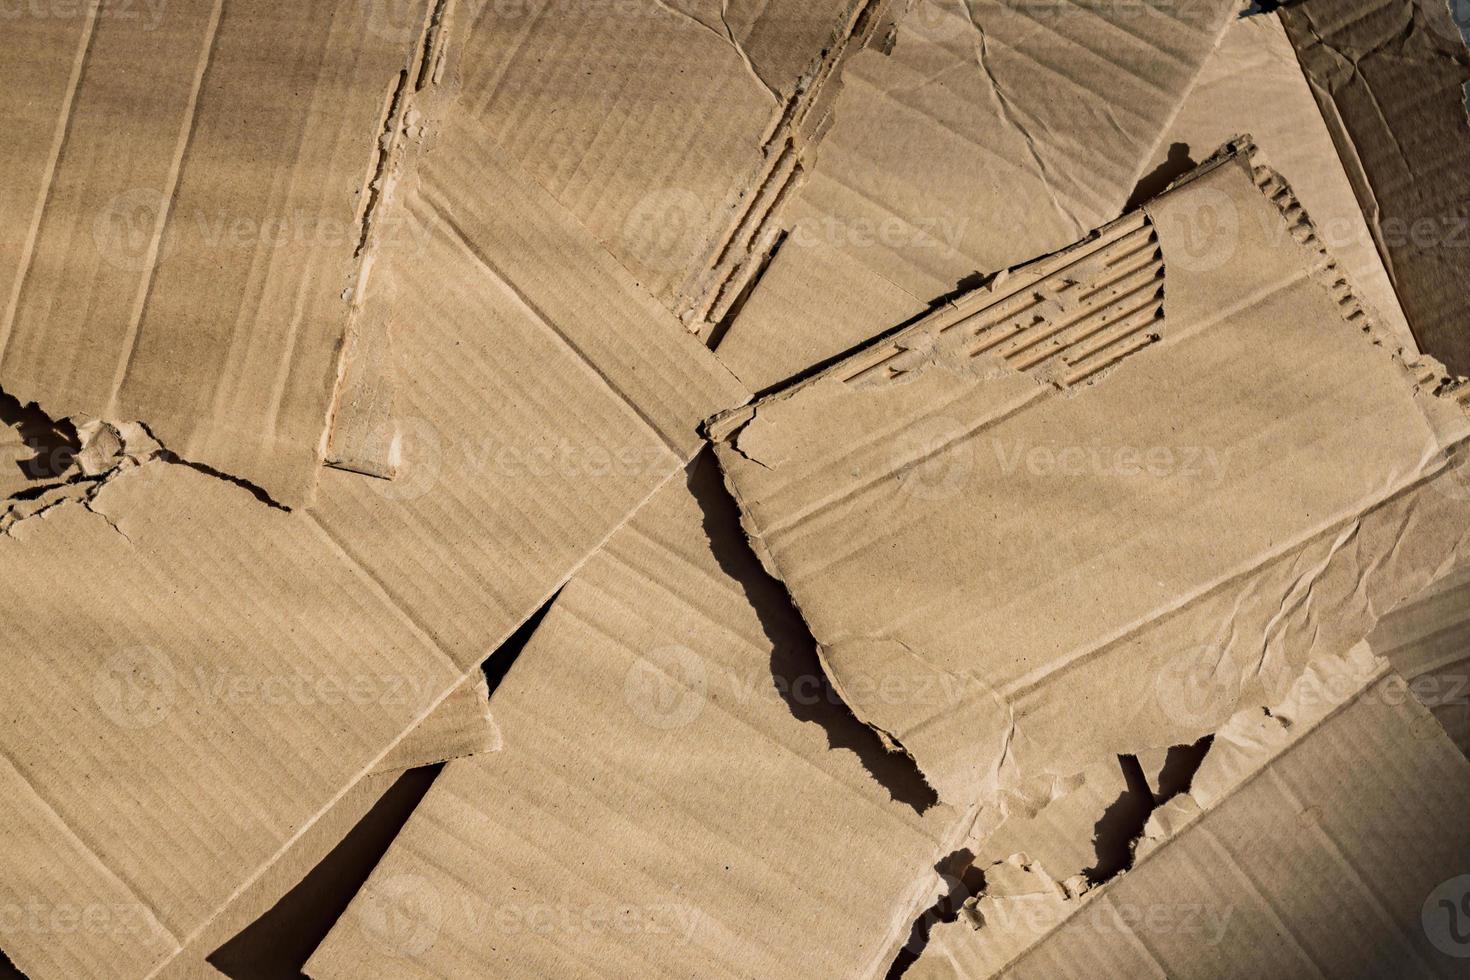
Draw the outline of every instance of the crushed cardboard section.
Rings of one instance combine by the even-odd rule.
[[[1463,971],[1439,896],[1452,897],[1470,845],[1462,810],[1470,798],[1470,765],[1396,676],[1362,644],[1344,657],[1317,660],[1279,705],[1242,711],[1223,728],[1189,792],[1154,815],[1136,867],[1110,884],[1077,898],[1054,886],[1036,866],[1016,869],[1032,879],[970,903],[954,924],[939,927],[909,979],[1094,975],[1196,977],[1279,974],[1334,976],[1461,976]],[[1085,967],[1077,960],[1077,949],[1089,951]]]

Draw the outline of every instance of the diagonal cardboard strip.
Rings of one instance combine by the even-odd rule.
[[[914,758],[944,800],[961,806],[1023,781],[1079,772],[1100,755],[1192,742],[1264,690],[1279,692],[1316,652],[1344,650],[1367,634],[1380,614],[1426,585],[1469,545],[1463,444],[1470,422],[1432,363],[1412,365],[1381,343],[1287,187],[1249,162],[1249,147],[1232,146],[1142,211],[1110,224],[1072,248],[1015,271],[809,380],[713,420],[710,432],[758,553],[788,587],[821,646],[828,674],[857,714]],[[873,692],[888,677],[945,684],[959,693],[947,708],[884,701]]]
[[[397,481],[325,469],[311,510],[285,514],[220,476],[155,453],[124,455],[115,467],[11,526],[0,540],[0,600],[13,671],[3,740],[5,837],[0,902],[73,914],[103,908],[63,943],[13,922],[0,922],[0,944],[33,979],[84,974],[147,976],[168,962],[413,728],[697,449],[697,419],[749,397],[708,353],[512,161],[472,117],[455,114],[452,63],[443,90],[423,93],[424,145],[414,148],[400,187],[401,232],[382,241],[364,310],[391,310],[402,386],[395,394],[412,440]]]
[[[891,958],[950,838],[964,832],[961,813],[940,805],[919,815],[864,768],[886,761],[883,747],[825,690],[811,641],[778,584],[766,578],[746,545],[712,460],[702,459],[638,513],[567,586],[495,695],[494,708],[505,734],[504,752],[450,764],[307,968],[318,980],[384,972],[403,977],[525,974],[551,976],[876,976]]]

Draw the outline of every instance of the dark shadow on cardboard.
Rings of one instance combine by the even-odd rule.
[[[768,575],[751,548],[741,525],[737,505],[726,490],[717,464],[707,449],[687,470],[687,482],[703,513],[703,526],[721,568],[739,583],[758,615],[764,633],[773,645],[770,666],[774,686],[797,719],[823,727],[830,749],[852,751],[868,771],[895,799],[921,813],[939,801],[910,757],[888,751],[875,731],[858,719],[831,686],[818,660],[815,642],[782,583]]]

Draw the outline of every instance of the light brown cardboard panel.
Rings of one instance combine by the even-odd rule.
[[[977,273],[990,274],[1064,246],[1119,214],[1237,4],[1230,0],[1196,0],[1164,9],[1148,4],[950,2],[919,0],[900,20],[892,53],[868,49],[852,57],[815,165],[788,212],[789,234],[719,347],[722,359],[754,390],[764,389],[915,315]]]
[[[532,0],[523,4],[468,3],[457,13],[465,109],[501,140],[508,151],[626,265],[640,283],[672,309],[685,313],[694,307],[700,283],[749,209],[793,180],[798,165],[789,145],[793,106],[813,93],[823,57],[837,51],[863,8],[885,5],[846,0],[717,3],[705,0],[635,3],[573,4]]]
[[[746,549],[712,466],[701,476],[697,462],[690,483],[669,484],[569,583],[497,692],[493,707],[506,735],[502,754],[450,764],[351,908],[307,967],[321,980],[386,970],[397,976],[534,974],[564,976],[880,976],[917,909],[959,815],[941,806],[918,815],[876,782],[859,756],[813,719],[842,712],[822,691],[815,656],[795,614]]]
[[[713,423],[720,459],[758,549],[788,587],[823,648],[827,670],[859,715],[909,750],[945,800],[961,804],[1014,780],[1079,771],[1099,755],[1194,741],[1226,716],[1238,697],[1290,679],[1315,649],[1342,650],[1364,637],[1380,613],[1424,586],[1466,542],[1467,496],[1439,450],[1467,430],[1464,409],[1421,388],[1421,376],[1371,337],[1338,276],[1298,220],[1288,191],[1236,153],[1214,162],[1141,214],[1109,226],[1092,239],[971,294],[893,339]],[[947,684],[957,693],[945,707],[875,698],[872,680],[888,677]],[[1214,700],[1191,704],[1198,687]]]
[[[441,141],[424,161],[414,195],[403,198],[411,227],[428,232],[386,245],[369,297],[403,315],[399,400],[419,441],[396,482],[326,470],[317,507],[291,515],[265,506],[240,487],[162,459],[125,460],[104,485],[81,487],[77,499],[13,524],[0,543],[6,631],[29,666],[12,689],[10,759],[103,865],[146,903],[179,944],[186,944],[242,889],[524,620],[695,450],[698,419],[747,397],[726,370],[541,191],[460,125],[451,128],[468,142]],[[0,929],[0,943],[33,978],[69,975],[48,942]],[[99,710],[76,711],[77,691],[92,691],[96,680],[106,705],[120,698],[159,722],[141,734]],[[68,953],[106,962],[119,938],[88,933]],[[0,882],[6,901],[69,901],[88,884],[77,880],[72,891],[40,895]],[[464,190],[488,181],[499,190],[492,209]],[[157,686],[172,679],[176,706],[154,704]],[[311,698],[275,697],[304,675]],[[57,648],[78,651],[58,668],[51,661]],[[238,679],[244,704],[230,703]]]
[[[1342,4],[1312,1],[1282,9],[1281,16],[1314,90],[1419,346],[1461,375],[1470,374],[1470,341],[1462,324],[1470,294],[1465,273],[1470,246],[1470,121],[1466,114],[1464,83],[1470,79],[1470,57],[1461,34],[1463,15],[1453,16],[1444,0],[1354,0]]]
[[[1470,756],[1470,565],[1461,564],[1420,594],[1387,614],[1367,640],[1375,653],[1388,659],[1405,679],[1413,695],[1432,712],[1463,752]]]
[[[306,502],[313,484],[356,277],[363,188],[372,170],[385,106],[413,44],[369,29],[370,6],[352,1],[300,5],[248,0],[237,3],[197,4],[126,17],[80,5],[72,18],[41,16],[29,7],[6,26],[17,54],[7,75],[7,105],[40,94],[53,118],[25,132],[27,175],[4,201],[4,218],[22,242],[5,250],[7,294],[0,330],[0,387],[24,401],[36,401],[54,417],[83,414],[116,421],[142,421],[177,454],[258,484],[290,506]],[[51,85],[54,64],[73,67],[66,86]],[[79,38],[50,22],[81,23]],[[37,82],[18,83],[44,63]],[[406,4],[424,17],[425,0]]]
[[[1120,975],[1219,976],[1223,974],[1310,973],[1331,976],[1462,976],[1466,943],[1455,941],[1453,912],[1468,889],[1466,859],[1470,841],[1463,815],[1470,802],[1470,766],[1401,684],[1372,687],[1112,886],[1105,895],[1016,964],[1006,976],[1073,976],[1079,943],[1122,968]]]
[[[182,944],[335,796],[362,775],[462,674],[401,611],[382,599],[357,567],[332,560],[320,532],[301,519],[262,506],[245,490],[185,467],[156,461],[116,475],[86,504],[63,504],[17,525],[0,542],[0,586],[12,671],[3,750],[16,772],[82,847],[94,874],[111,874],[167,931],[171,944]],[[80,929],[64,943],[6,922],[0,929],[0,945],[31,978],[69,975],[63,957],[77,957],[116,977],[142,975],[141,964],[120,957],[136,938],[114,930]],[[0,889],[15,906],[88,907],[92,882],[65,875],[44,883],[8,875]],[[6,795],[6,827],[34,820],[32,798]]]
[[[1276,14],[1235,19],[1206,63],[1150,165],[1179,173],[1181,155],[1201,161],[1237,133],[1251,133],[1261,160],[1285,178],[1312,219],[1318,235],[1355,287],[1359,298],[1374,311],[1376,324],[1409,350],[1417,350],[1400,305],[1312,92]]]

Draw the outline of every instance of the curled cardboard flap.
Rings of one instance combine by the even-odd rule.
[[[1347,649],[1391,606],[1429,581],[1467,542],[1455,447],[1468,431],[1459,400],[1437,394],[1442,375],[1380,343],[1359,303],[1284,183],[1250,163],[1249,148],[1233,146],[1139,213],[1105,227],[1073,247],[992,281],[920,322],[804,381],[711,421],[710,433],[758,551],[788,587],[824,650],[857,639],[900,645],[939,675],[979,674],[1014,711],[1013,732],[981,765],[991,787],[1038,775],[1075,773],[1100,751],[1126,752],[1194,741],[1264,688],[1279,692],[1315,652]],[[945,774],[957,741],[925,752],[906,744],[944,799],[964,803],[974,788]],[[889,733],[926,724],[923,705],[887,705],[883,727]],[[844,664],[828,657],[840,689]]]

